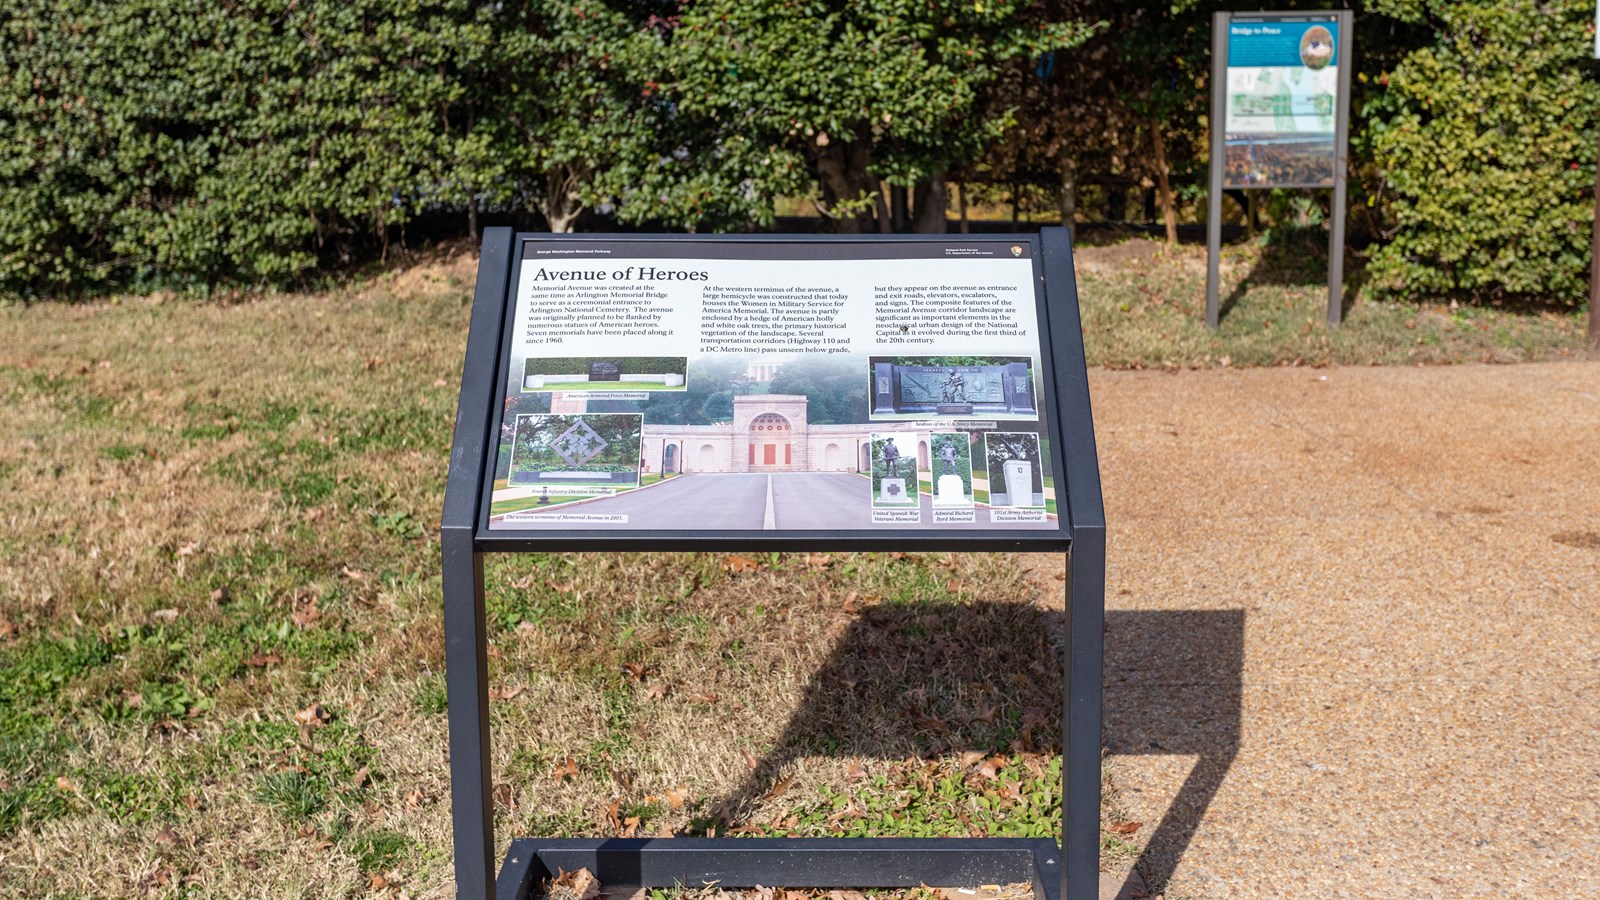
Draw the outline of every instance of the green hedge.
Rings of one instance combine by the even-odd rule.
[[[1411,51],[1390,71],[1377,75],[1378,85],[1364,111],[1366,141],[1381,182],[1371,202],[1380,205],[1386,239],[1375,250],[1369,271],[1372,287],[1381,294],[1416,299],[1457,296],[1474,301],[1524,297],[1576,306],[1585,299],[1594,197],[1596,121],[1600,97],[1592,60],[1594,4],[1588,0],[1470,0],[1453,2],[1391,1],[1372,4],[1377,11],[1428,27],[1433,43]]]
[[[10,0],[0,22],[0,291],[26,296],[111,286],[281,282],[348,251],[353,240],[384,235],[431,203],[461,199],[456,145],[470,140],[467,84],[490,63],[491,19],[471,0],[348,0],[291,4],[267,0],[220,3],[192,0]]]

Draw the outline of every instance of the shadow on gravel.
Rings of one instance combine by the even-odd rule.
[[[1105,695],[1103,739],[1107,751],[1116,756],[1153,754],[1197,756],[1194,767],[1146,843],[1133,868],[1153,890],[1161,890],[1173,873],[1239,750],[1245,614],[1244,610],[1203,610],[1195,611],[1108,611],[1105,648]]]
[[[1063,616],[1026,603],[973,603],[959,606],[877,605],[864,608],[846,628],[772,750],[737,789],[714,805],[714,819],[735,829],[765,797],[780,793],[787,771],[801,756],[893,760],[961,752],[1061,754]],[[1155,754],[1197,756],[1193,770],[1149,837],[1134,869],[1148,886],[1166,884],[1239,750],[1245,613],[1241,610],[1207,611],[1111,611],[1106,615],[1104,745],[1114,755]]]

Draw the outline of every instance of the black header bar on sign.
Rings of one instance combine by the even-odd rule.
[[[938,243],[901,240],[840,241],[836,240],[785,241],[706,238],[692,242],[677,241],[561,239],[523,242],[522,259],[579,257],[645,259],[745,259],[834,260],[988,258],[1032,258],[1032,249],[1030,241],[942,241]]]

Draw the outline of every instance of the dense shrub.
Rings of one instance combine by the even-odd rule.
[[[0,291],[28,294],[80,289],[99,283],[279,282],[311,267],[358,235],[383,235],[429,203],[451,198],[455,143],[466,138],[465,109],[471,74],[487,67],[488,19],[471,0],[363,0],[292,4],[255,0],[223,4],[194,0],[12,0],[0,22]]]
[[[1452,296],[1481,299],[1523,295],[1576,306],[1585,296],[1593,205],[1596,113],[1600,110],[1600,87],[1592,77],[1593,3],[1586,0],[1446,0],[1391,0],[1372,4],[1379,12],[1428,27],[1433,42],[1410,51],[1392,70],[1377,76],[1380,85],[1364,108],[1367,147],[1382,183],[1376,197],[1386,231],[1371,263],[1372,286],[1382,293],[1409,298]]]

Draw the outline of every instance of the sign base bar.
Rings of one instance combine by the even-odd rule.
[[[513,840],[496,883],[495,900],[527,900],[535,895],[540,883],[562,872],[588,868],[603,886],[696,887],[712,884],[725,888],[773,887],[786,888],[854,888],[975,887],[985,884],[1031,883],[1035,900],[1061,900],[1061,854],[1056,843],[1048,839],[965,838],[694,838],[582,839],[526,838]]]

